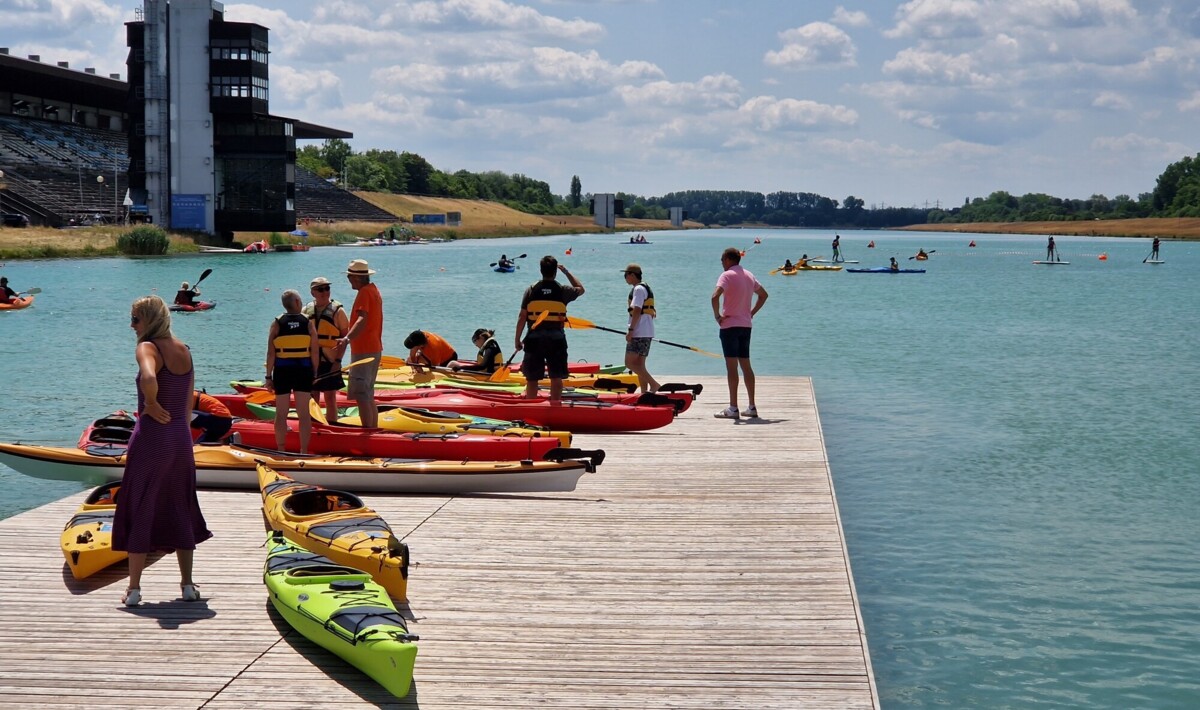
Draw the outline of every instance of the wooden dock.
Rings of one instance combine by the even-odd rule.
[[[606,448],[608,460],[569,494],[365,497],[411,547],[410,605],[401,607],[421,637],[412,694],[401,700],[288,628],[272,610],[261,581],[264,535],[257,493],[202,490],[201,504],[215,537],[196,551],[196,577],[206,602],[180,602],[175,557],[156,558],[143,577],[143,606],[127,611],[118,601],[126,584],[124,563],[80,583],[72,579],[58,549],[58,536],[84,492],[0,522],[0,706],[9,707],[343,708],[357,706],[444,708],[875,708],[879,705],[810,379],[759,377],[761,421],[714,420],[725,399],[724,379],[690,377],[707,388],[694,407],[666,429],[644,434],[578,436],[578,446]]]

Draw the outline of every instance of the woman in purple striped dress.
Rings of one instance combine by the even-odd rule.
[[[195,463],[189,420],[193,390],[193,365],[188,347],[171,333],[169,309],[157,295],[135,300],[131,310],[131,327],[139,337],[136,351],[139,416],[129,443],[126,465],[116,507],[112,533],[113,549],[129,552],[129,587],[121,601],[130,608],[141,602],[141,576],[149,553],[155,551],[176,552],[181,576],[181,593],[184,601],[199,601],[200,595],[192,577],[193,554],[197,544],[211,537],[197,500]]]

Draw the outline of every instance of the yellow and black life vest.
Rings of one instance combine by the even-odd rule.
[[[638,284],[646,289],[647,296],[642,306],[642,311],[643,315],[647,315],[652,317],[656,317],[655,303],[653,293],[648,284],[643,282]],[[629,315],[633,316],[633,308],[632,304],[635,286],[630,292],[627,300],[629,304],[627,308]]]
[[[312,340],[309,331],[309,320],[302,314],[289,314],[285,313],[275,320],[278,327],[276,336],[273,341],[273,345],[277,364],[280,360],[293,361],[300,361],[309,359]]]
[[[315,307],[313,303],[306,305],[303,314],[310,319],[316,319],[317,327],[316,327],[319,346],[323,348],[336,348],[336,341],[342,336],[336,324],[335,320],[338,310],[343,308],[342,304],[336,300],[332,300],[319,314],[315,313]]]
[[[479,350],[477,356],[476,364],[488,372],[494,372],[504,365],[503,353],[499,344],[494,337],[489,337]],[[486,354],[490,349],[493,354],[490,363],[486,359]]]
[[[551,324],[551,327],[559,327],[567,321],[566,303],[563,297],[563,285],[553,280],[542,280],[530,286],[530,299],[525,308],[531,323],[539,318],[542,312],[548,312],[546,318],[542,320],[542,325]]]

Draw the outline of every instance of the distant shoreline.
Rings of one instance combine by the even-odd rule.
[[[617,218],[615,230],[605,230],[592,223],[590,217],[530,215],[493,203],[459,201],[445,198],[422,198],[420,207],[431,210],[448,207],[435,202],[440,199],[463,211],[464,227],[414,225],[400,214],[395,224],[409,227],[423,238],[480,239],[578,233],[604,233],[621,234],[675,229],[667,221],[659,220]],[[1165,240],[1200,241],[1200,218],[1148,218],[1142,219],[1090,221],[1009,222],[913,225],[885,230],[982,234],[1008,234],[1151,238],[1156,236]],[[116,240],[125,228],[104,226],[65,230],[46,228],[0,228],[0,263],[28,259],[107,256],[116,255]],[[307,241],[311,246],[333,246],[337,236],[374,237],[378,231],[393,226],[380,223],[337,222],[299,225],[311,233]],[[196,253],[199,249],[189,236],[172,235],[171,254]],[[270,233],[238,233],[238,240],[245,243],[268,238]],[[726,227],[731,230],[770,230],[768,225],[745,224]],[[688,221],[684,229],[705,228],[701,224]],[[300,238],[284,235],[289,242],[300,242]]]
[[[1143,218],[1122,220],[1010,222],[948,223],[916,225],[894,228],[893,231],[911,231],[1016,234],[1067,236],[1124,237],[1160,238],[1166,240],[1200,240],[1200,218]]]

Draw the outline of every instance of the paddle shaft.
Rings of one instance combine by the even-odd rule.
[[[695,347],[656,338],[651,338],[651,340],[667,345],[689,350],[712,357],[723,357],[721,356]],[[582,327],[590,328],[620,334],[625,334],[625,331],[604,327],[588,322],[590,324]],[[576,324],[581,325],[578,321]]]

